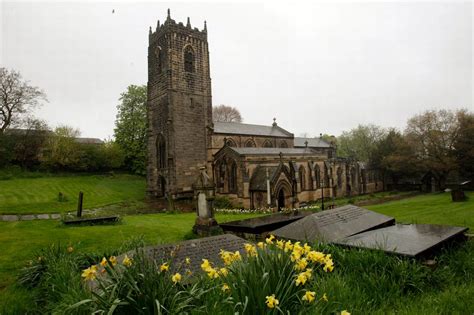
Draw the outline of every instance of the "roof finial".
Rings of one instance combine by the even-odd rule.
[[[170,10],[168,7],[167,14],[167,19],[170,20],[171,19],[170,14]]]
[[[207,32],[207,23],[205,19],[204,24],[204,30],[203,31]]]
[[[191,28],[190,19],[191,18],[187,17],[187,23],[186,27]]]
[[[150,25],[149,29],[149,33],[151,36],[152,32],[152,28]]]
[[[273,118],[273,122],[272,126],[277,126],[276,119],[277,118]]]
[[[156,29],[158,30],[160,26],[160,20],[157,21],[157,25]]]

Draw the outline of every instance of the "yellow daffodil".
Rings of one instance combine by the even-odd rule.
[[[188,275],[188,276],[192,274],[192,271],[190,269],[186,269],[186,275]]]
[[[273,244],[273,242],[275,238],[275,237],[274,235],[270,235],[270,236],[265,239],[267,240],[265,240],[267,244]]]
[[[215,269],[211,267],[206,270],[206,271],[209,277],[209,278],[214,279],[218,278],[219,276],[219,274],[216,269]]]
[[[277,240],[276,243],[276,245],[278,248],[283,250],[285,245],[285,242],[282,240]]]
[[[266,296],[266,303],[267,307],[272,309],[273,308],[279,304],[279,300],[275,298],[275,294],[270,295],[272,296]]]
[[[160,271],[163,272],[168,271],[169,269],[169,264],[167,263],[163,263],[160,267]]]
[[[226,276],[228,275],[228,269],[226,268],[220,268],[219,271],[220,274],[225,277]]]
[[[291,241],[290,240],[286,242],[284,247],[284,251],[287,252],[292,250],[293,249],[293,245]]]
[[[296,286],[303,285],[307,282],[308,278],[306,273],[304,272],[302,272],[298,274],[296,280],[295,279]]]
[[[92,266],[88,268],[84,270],[83,269],[82,276],[83,277],[85,281],[86,280],[90,281],[95,279],[96,277],[97,272],[97,268],[96,266]]]
[[[114,267],[117,263],[117,260],[115,256],[113,256],[109,257],[110,264],[111,263]]]
[[[294,262],[300,259],[301,257],[301,252],[296,250],[294,250],[291,254],[291,261]]]
[[[186,259],[185,257],[185,262],[187,265],[191,264],[191,261],[189,257],[187,257]]]
[[[311,279],[312,277],[312,270],[313,269],[309,268],[304,272],[305,274],[307,279]]]
[[[127,267],[130,267],[132,264],[132,259],[127,256],[129,255],[125,255],[123,259],[122,264]]]
[[[328,299],[326,293],[324,293],[321,299],[326,302],[328,301]]]
[[[331,258],[325,260],[325,266],[323,268],[324,271],[327,272],[332,272],[334,268],[333,262]]]
[[[263,249],[264,249],[266,244],[262,242],[258,242],[257,245],[258,248]]]
[[[311,250],[311,246],[309,246],[306,242],[303,246],[304,254],[308,254]]]
[[[302,298],[302,300],[308,302],[308,303],[312,303],[315,299],[315,292],[311,291],[306,291]]]
[[[108,265],[108,262],[106,258],[104,256],[100,263],[101,266],[104,267]]]
[[[255,246],[251,244],[245,243],[244,246],[246,252],[248,256],[257,256],[256,246],[255,248]]]
[[[232,257],[233,261],[240,260],[241,260],[241,255],[239,251],[235,251]]]
[[[67,252],[70,253],[71,253],[75,250],[74,249],[72,246],[68,246],[67,248]]]
[[[224,283],[222,286],[221,290],[225,293],[230,292],[230,287],[226,284]]]
[[[351,313],[345,310],[344,309],[341,313],[341,315],[351,315]]]
[[[176,273],[171,277],[171,281],[172,280],[174,284],[176,284],[181,281],[182,277],[180,273]]]
[[[307,259],[312,262],[316,262],[323,263],[325,259],[325,254],[317,251],[311,251],[306,254]]]
[[[304,258],[301,259],[296,261],[295,266],[294,265],[295,270],[300,271],[304,270],[307,267],[308,263],[306,259]]]

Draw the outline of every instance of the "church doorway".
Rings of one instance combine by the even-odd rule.
[[[278,204],[278,211],[281,211],[283,207],[284,209],[285,207],[285,198],[284,189],[282,188],[279,190],[277,202]]]

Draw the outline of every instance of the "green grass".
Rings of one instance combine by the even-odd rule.
[[[398,222],[409,223],[440,224],[469,227],[472,232],[474,229],[474,193],[469,191],[466,195],[470,198],[464,202],[452,202],[450,193],[446,193],[426,194],[391,202],[375,205],[366,206],[366,208],[377,212],[395,217]]]
[[[24,214],[47,213],[75,211],[77,204],[78,195],[80,191],[84,192],[84,199],[83,208],[86,209],[122,202],[134,202],[143,200],[145,196],[145,181],[143,177],[128,175],[117,175],[113,176],[99,175],[71,175],[67,176],[30,178],[17,178],[6,180],[0,180],[0,214]],[[66,201],[58,202],[58,195],[61,191],[66,197]]]

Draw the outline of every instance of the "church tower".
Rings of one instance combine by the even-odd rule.
[[[149,125],[148,140],[147,189],[148,195],[157,197],[172,196],[176,198],[192,196],[192,183],[198,176],[200,167],[207,165],[207,150],[210,146],[212,126],[212,106],[211,85],[206,22],[202,31],[191,27],[189,17],[186,24],[176,22],[171,18],[169,8],[166,20],[161,26],[159,20],[154,33],[150,27],[148,54],[148,84],[147,117]]]

